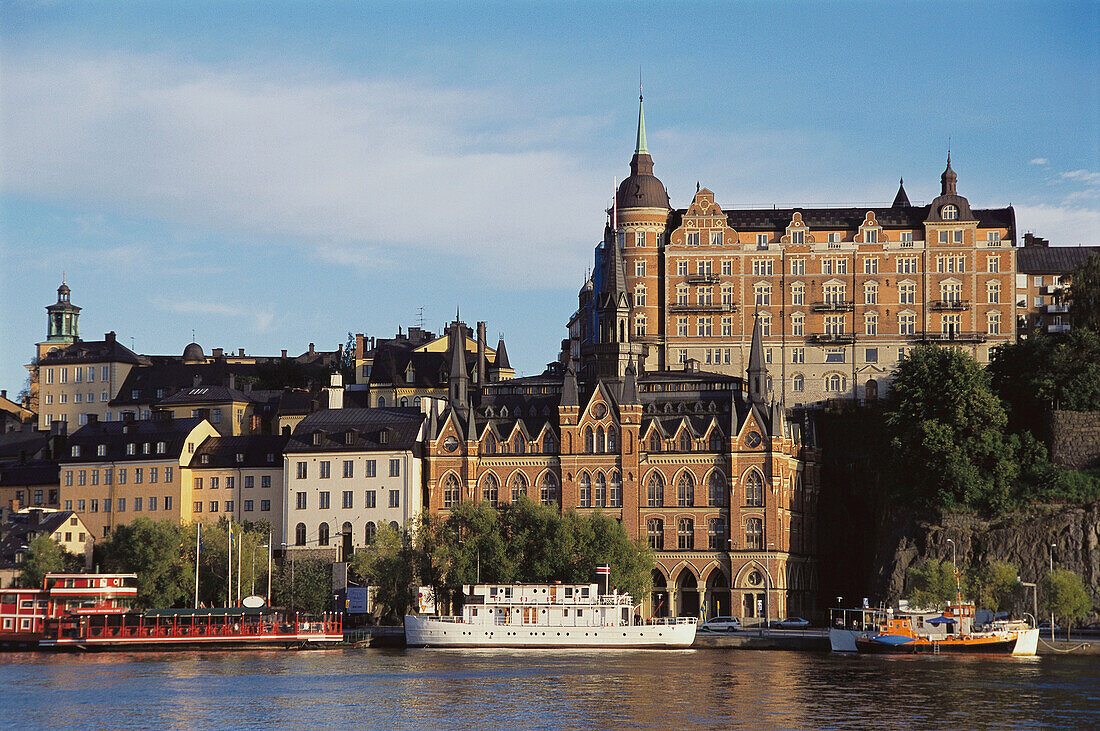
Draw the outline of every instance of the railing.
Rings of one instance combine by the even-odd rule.
[[[1055,333],[1068,332],[1072,327],[1068,324],[1051,324],[1047,326],[1047,331],[1051,333]]]
[[[821,302],[816,302],[811,306],[813,311],[818,312],[851,312],[854,308],[854,301],[825,301]]]
[[[698,619],[695,617],[661,617],[648,620],[648,624],[659,625],[698,624]]]
[[[685,281],[689,284],[713,284],[719,282],[719,276],[714,274],[707,273],[705,274],[690,274],[685,276]]]
[[[958,311],[970,309],[970,304],[968,300],[962,300],[949,299],[945,300],[937,300],[929,302],[932,310]]]
[[[1045,313],[1051,313],[1060,314],[1069,312],[1069,306],[1065,304],[1047,304],[1045,307]]]
[[[814,343],[823,344],[850,344],[855,342],[856,338],[855,334],[842,333],[838,334],[833,334],[817,333],[809,335],[809,340]]]
[[[911,335],[909,337],[918,341],[931,342],[985,342],[988,334],[976,332],[964,332],[944,333],[928,332]]]
[[[706,312],[731,313],[737,311],[738,307],[737,303],[723,304],[706,304],[672,303],[669,307],[670,311],[675,312],[686,312],[697,311]]]

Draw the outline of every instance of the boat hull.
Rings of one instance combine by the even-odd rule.
[[[629,648],[680,649],[689,647],[694,641],[697,625],[693,623],[626,626],[566,627],[471,624],[421,616],[407,616],[405,622],[406,645],[412,647],[482,648],[547,648],[568,649],[591,648]]]
[[[920,638],[905,642],[889,641],[874,637],[855,637],[854,644],[859,653],[872,654],[982,654],[1019,655],[1036,654],[1033,647],[1030,652],[1026,651],[1026,637],[1020,637],[1027,632],[1022,632],[1015,636],[988,638],[970,638],[934,640]],[[1024,647],[1019,647],[1022,639]]]
[[[45,640],[41,643],[41,648],[50,650],[107,652],[114,651],[172,651],[206,649],[214,650],[284,648],[327,647],[335,646],[343,641],[342,634],[309,635],[286,634],[282,635],[255,636],[163,637],[104,638],[100,639],[81,638]]]

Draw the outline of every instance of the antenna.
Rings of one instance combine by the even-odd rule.
[[[640,64],[639,69],[639,95],[641,100],[643,95],[642,72],[642,67]]]
[[[418,308],[417,315],[417,323],[419,328],[423,329],[424,323],[424,309],[422,306]]]

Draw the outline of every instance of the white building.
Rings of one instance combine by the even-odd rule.
[[[331,408],[311,414],[298,424],[285,450],[284,485],[283,542],[288,549],[328,549],[345,553],[368,544],[381,525],[403,527],[420,514],[423,503],[421,471],[421,459],[424,434],[424,415],[415,408]],[[330,406],[342,399],[330,398]]]

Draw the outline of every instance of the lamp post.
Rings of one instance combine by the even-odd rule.
[[[271,585],[272,567],[272,560],[273,548],[272,533],[269,528],[268,543],[267,541],[268,555],[267,590],[267,604],[270,608],[271,602],[271,595],[272,589]]]
[[[1056,544],[1050,544],[1050,565],[1049,582],[1052,590],[1053,588],[1053,554]],[[1055,617],[1053,607],[1053,602],[1051,602],[1051,619],[1050,623],[1051,633],[1051,641],[1054,642],[1054,635]],[[1048,596],[1048,602],[1050,599]]]

